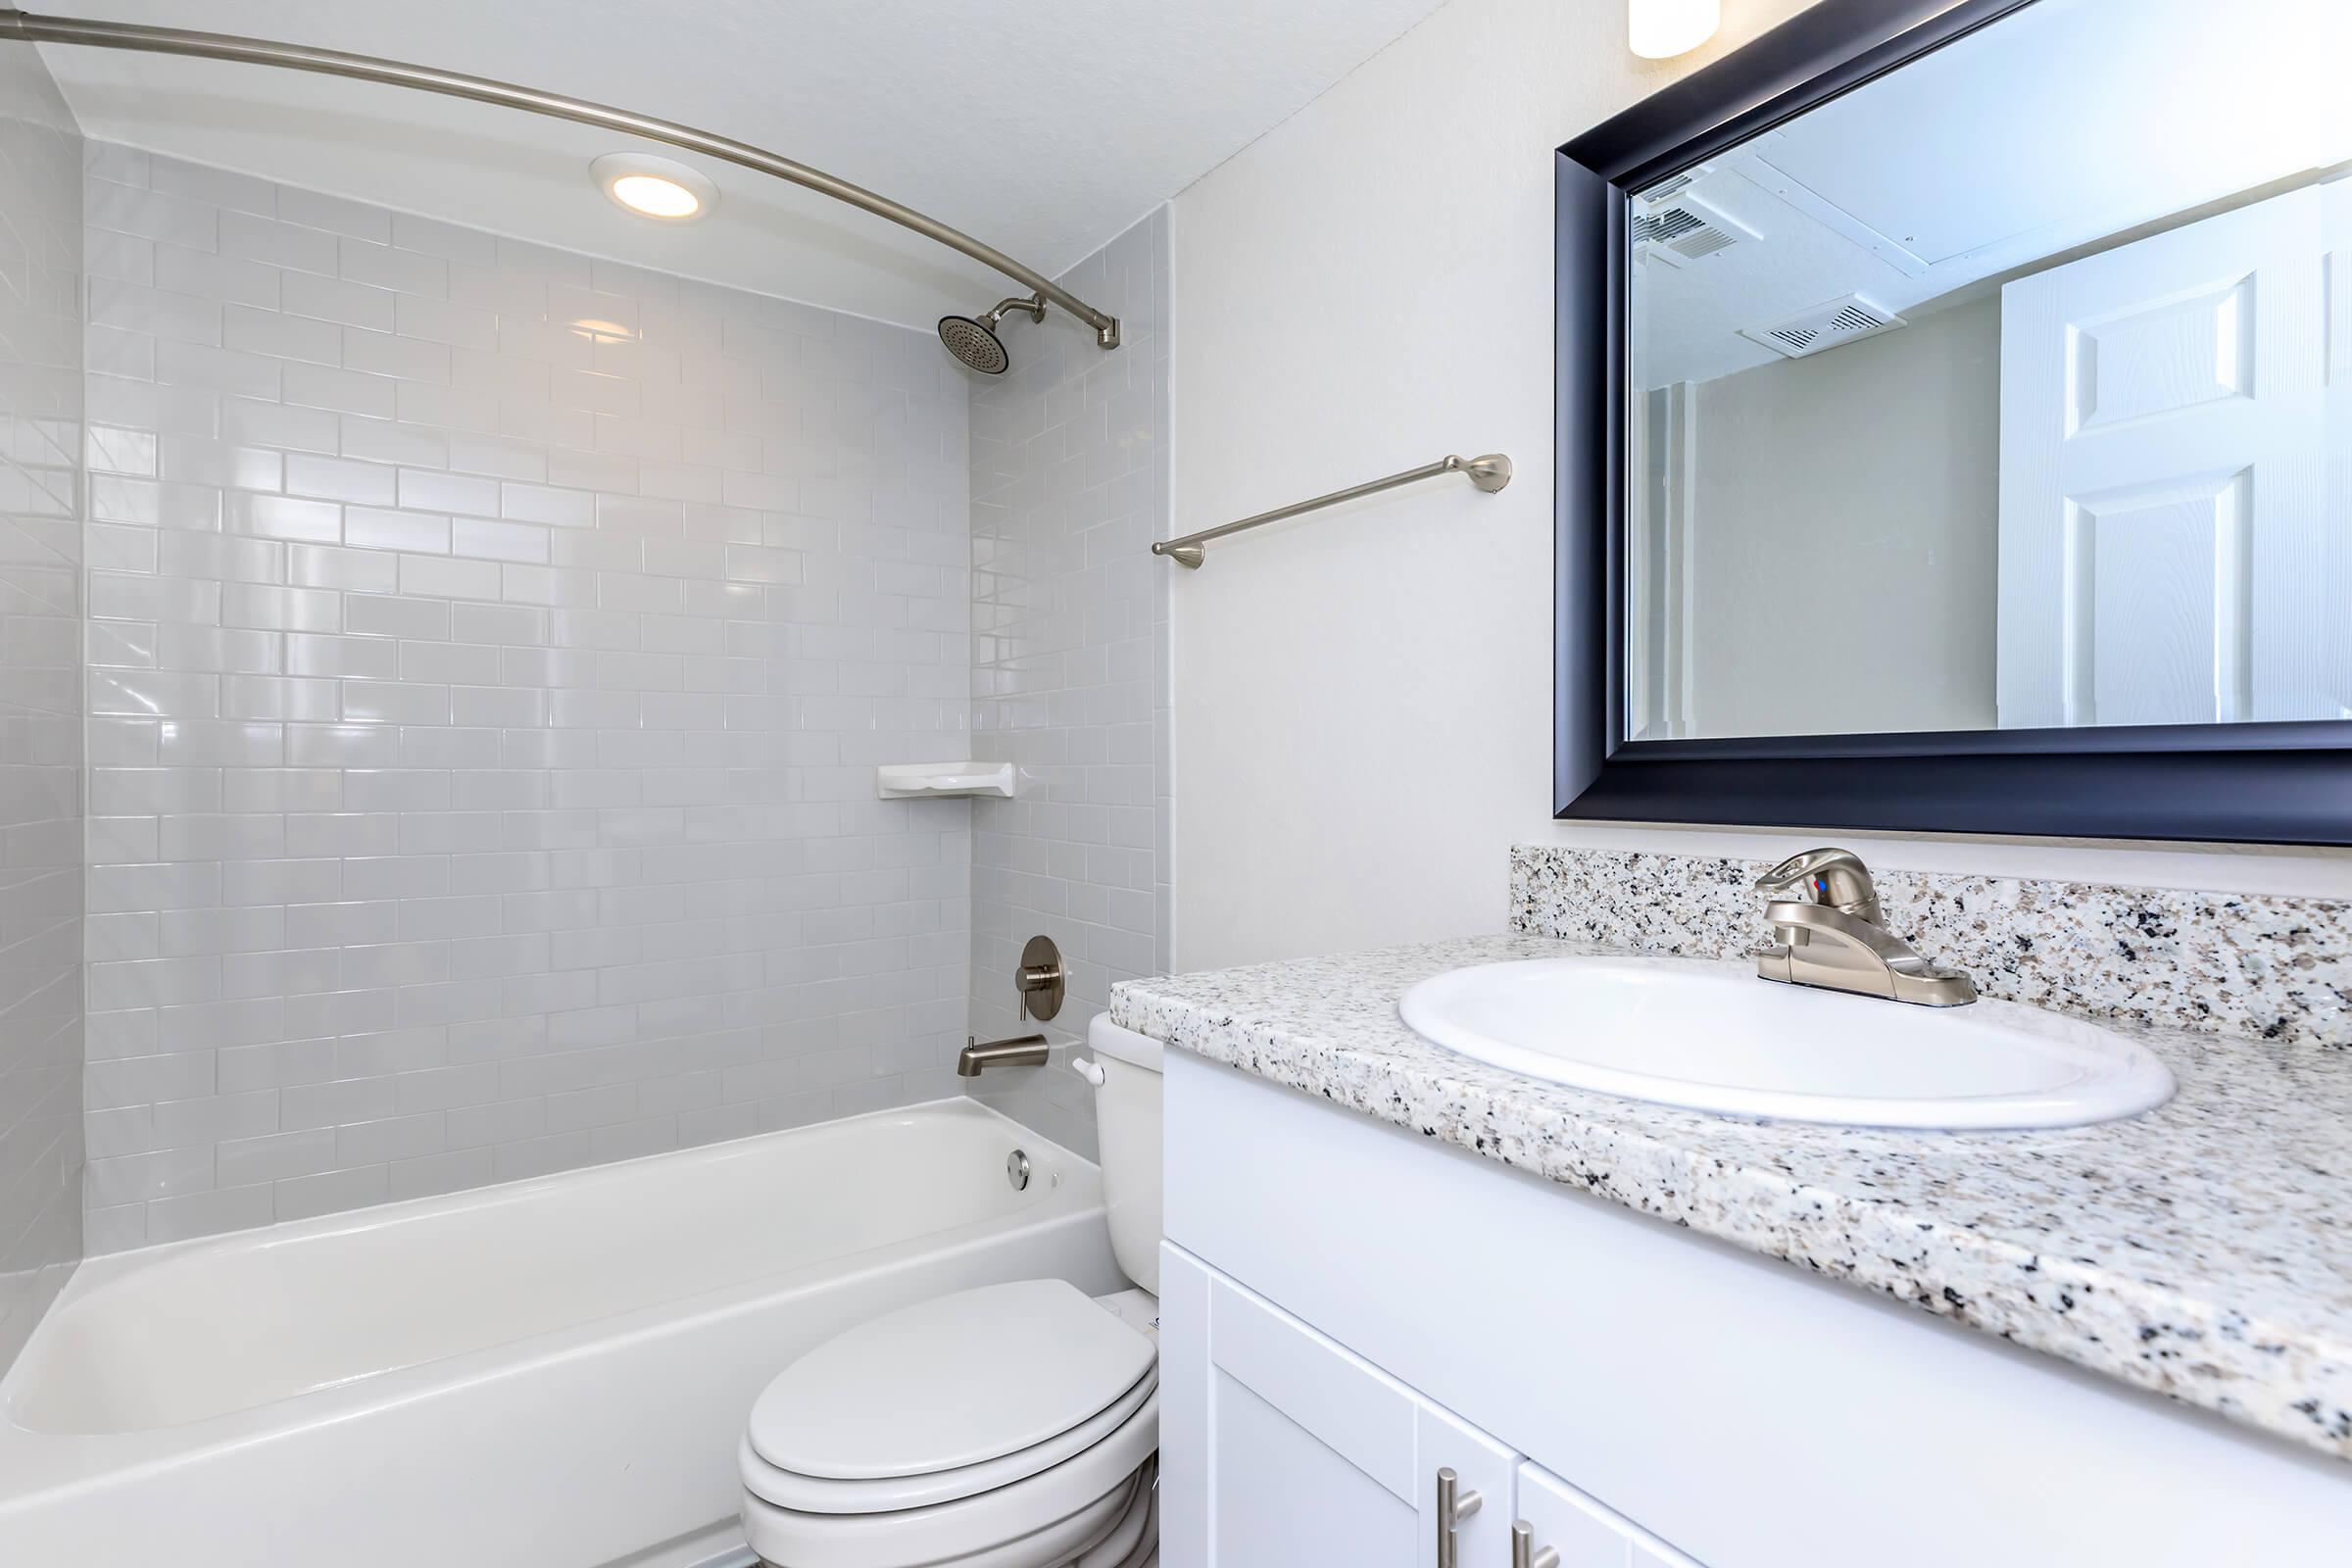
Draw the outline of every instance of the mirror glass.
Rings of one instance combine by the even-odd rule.
[[[1631,203],[1626,733],[1632,740],[2352,718],[2352,105],[2340,0],[2042,0],[1636,195]]]

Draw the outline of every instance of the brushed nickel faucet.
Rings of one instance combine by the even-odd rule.
[[[974,1036],[967,1036],[967,1045],[958,1052],[956,1070],[958,1076],[969,1078],[978,1076],[988,1068],[1002,1066],[1032,1066],[1045,1064],[1049,1060],[1050,1045],[1044,1034],[1029,1034],[983,1043]]]
[[[1929,960],[1883,927],[1883,910],[1866,865],[1851,851],[1822,847],[1795,856],[1767,871],[1754,886],[1771,899],[1764,913],[1774,929],[1770,940],[1755,951],[1759,978],[1934,1006],[1961,1005],[1978,1000],[1976,988],[1965,971]]]

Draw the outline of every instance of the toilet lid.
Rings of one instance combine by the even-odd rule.
[[[849,1330],[792,1363],[757,1400],[746,1432],[751,1448],[767,1464],[802,1476],[850,1481],[909,1477],[976,1465],[1046,1442],[1092,1418],[1133,1389],[1155,1362],[1152,1342],[1060,1279],[1043,1279],[986,1287],[919,1302]]]

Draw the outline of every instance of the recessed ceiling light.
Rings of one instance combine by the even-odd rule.
[[[699,198],[683,185],[662,176],[648,174],[628,174],[614,181],[610,189],[612,197],[626,207],[648,216],[669,219],[690,217],[701,210],[702,204]]]
[[[596,159],[591,166],[592,176],[612,201],[634,214],[666,221],[692,220],[707,216],[718,201],[716,184],[698,171],[676,161],[634,152],[610,154]]]

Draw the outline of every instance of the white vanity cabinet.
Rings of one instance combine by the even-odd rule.
[[[1189,1559],[1222,1568],[1289,1568],[1317,1563],[1407,1568],[1439,1562],[1439,1537],[1447,1526],[1439,1506],[1441,1470],[1458,1497],[1477,1494],[1475,1508],[1453,1521],[1455,1559],[1463,1565],[1508,1555],[1506,1510],[1519,1456],[1323,1336],[1172,1247],[1162,1249],[1162,1301],[1178,1294],[1189,1325],[1200,1332],[1185,1362],[1187,1411],[1174,1424],[1196,1439],[1207,1465],[1201,1477],[1215,1501],[1207,1536],[1188,1545]],[[1163,1450],[1168,1445],[1168,1396],[1163,1374]]]
[[[1162,1568],[1444,1568],[1436,1472],[1449,1468],[1481,1505],[1459,1524],[1451,1568],[1511,1568],[1514,1518],[1571,1568],[2188,1568],[2339,1560],[2352,1532],[2352,1467],[1779,1260],[1761,1257],[1301,1093],[1174,1050],[1167,1054],[1166,1188],[1161,1299]]]
[[[1176,1361],[1186,1381],[1175,1399],[1163,1370],[1163,1452],[1182,1446],[1200,1462],[1176,1465],[1176,1485],[1201,1506],[1163,1527],[1163,1564],[1196,1563],[1221,1568],[1298,1568],[1318,1564],[1383,1568],[1513,1563],[1512,1526],[1529,1525],[1528,1558],[1556,1551],[1559,1568],[1695,1568],[1554,1476],[1181,1250],[1162,1249],[1162,1324],[1179,1319],[1191,1334]]]

